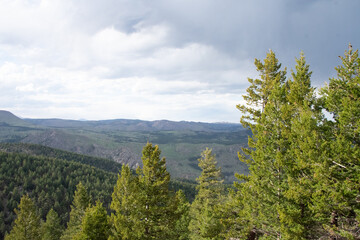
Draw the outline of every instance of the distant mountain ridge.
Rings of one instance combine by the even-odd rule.
[[[194,131],[207,131],[205,132],[214,131],[235,131],[244,130],[240,124],[230,123],[214,123],[194,122],[182,121],[178,122],[166,120],[145,121],[145,120],[118,119],[110,120],[89,121],[77,120],[51,119],[23,119],[26,121],[33,124],[47,127],[64,128],[79,128],[87,127],[102,128],[106,129],[110,127],[118,130],[127,131],[187,131],[185,130]]]
[[[0,110],[0,124],[6,124],[16,126],[32,126],[32,124],[27,121],[24,120],[18,117],[12,113],[8,111],[2,110]]]
[[[204,131],[208,132],[213,131],[240,131],[244,129],[240,124],[234,123],[211,123],[201,122],[181,121],[159,120],[151,121],[132,119],[122,119],[100,120],[95,121],[93,120],[71,120],[55,118],[43,119],[21,118],[8,111],[0,110],[0,123],[5,123],[16,126],[34,126],[34,125],[46,127],[63,128],[85,128],[89,127],[100,128],[116,128],[117,130],[128,131],[187,131],[185,130],[194,131]]]
[[[217,157],[218,163],[222,168],[225,181],[230,182],[234,181],[234,172],[247,173],[247,166],[238,160],[237,153],[243,147],[247,145],[247,138],[250,133],[239,124],[227,123],[177,122],[163,120],[151,121],[120,119],[111,120],[89,121],[54,119],[22,119],[7,111],[0,111],[0,142],[17,142],[38,144],[67,151],[98,157],[110,159],[123,164],[128,164],[134,168],[141,163],[141,154],[142,148],[148,141],[158,145],[162,151],[162,156],[166,157],[168,170],[174,178],[182,178],[193,180],[201,173],[197,165],[200,154],[206,147],[212,148]]]

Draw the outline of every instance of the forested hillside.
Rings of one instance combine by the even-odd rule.
[[[1,166],[0,171],[1,219],[1,235],[10,230],[10,224],[15,220],[15,215],[13,211],[19,203],[21,196],[28,194],[34,201],[39,210],[39,214],[43,219],[51,208],[52,208],[59,214],[62,224],[66,223],[70,209],[70,205],[73,199],[73,195],[76,185],[81,181],[87,188],[93,199],[98,199],[104,202],[104,206],[108,207],[111,201],[111,195],[116,179],[116,174],[103,171],[99,169],[75,162],[46,157],[37,157],[29,155],[12,153],[8,153],[0,152],[0,158]]]
[[[21,196],[28,194],[31,199],[37,199],[33,202],[38,208],[39,216],[44,220],[49,210],[53,209],[59,216],[61,224],[65,225],[69,217],[70,205],[73,200],[73,196],[77,183],[82,182],[91,197],[92,201],[99,200],[103,202],[103,205],[109,212],[111,199],[111,195],[116,182],[117,174],[120,173],[122,165],[111,160],[82,155],[51,148],[39,145],[18,143],[0,143],[0,207],[1,211],[0,220],[0,240],[4,237],[5,232],[10,230],[11,225],[15,218],[15,214],[14,210],[19,203]],[[194,184],[189,182],[184,182],[173,180],[169,183],[169,188],[175,190],[183,189],[188,199],[193,200],[195,193]],[[131,175],[136,173],[131,170]]]
[[[207,147],[211,147],[218,157],[226,182],[231,183],[235,180],[234,176],[235,172],[247,173],[246,165],[238,161],[237,152],[239,148],[246,145],[247,138],[250,133],[239,124],[219,123],[177,122],[163,120],[157,121],[125,120],[127,119],[95,121],[82,121],[55,119],[21,119],[6,111],[0,111],[0,142],[17,142],[38,144],[58,149],[96,157],[105,158],[124,164],[129,164],[133,169],[142,164],[140,151],[148,141],[160,146],[167,159],[168,170],[174,178],[193,180],[201,173],[197,165],[197,160],[201,151]]]
[[[121,164],[108,159],[100,158],[73,153],[36,144],[18,143],[0,143],[0,151],[12,153],[21,153],[29,155],[46,157],[49,158],[53,158],[69,160],[75,162],[85,164],[103,170],[114,173],[118,173],[121,169]]]

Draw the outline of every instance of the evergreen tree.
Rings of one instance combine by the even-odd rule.
[[[286,70],[280,70],[281,66],[276,57],[274,52],[270,51],[267,55],[263,63],[256,59],[255,64],[260,75],[260,79],[248,79],[251,84],[247,90],[248,94],[243,97],[248,102],[244,105],[238,105],[237,107],[243,114],[241,118],[241,123],[252,130],[253,135],[249,138],[248,147],[243,149],[244,154],[239,155],[240,159],[249,165],[250,176],[239,176],[241,180],[245,180],[244,185],[240,188],[248,190],[243,193],[243,197],[248,200],[243,204],[250,204],[244,208],[249,210],[247,222],[254,226],[247,226],[246,229],[257,229],[259,234],[266,236],[270,236],[281,237],[281,226],[279,213],[284,203],[283,192],[286,181],[285,168],[287,159],[285,156],[289,143],[286,138],[288,114],[284,114],[287,108],[286,99],[286,95],[288,91],[288,87],[285,81]]]
[[[142,195],[140,187],[139,189],[138,177],[132,174],[128,165],[124,165],[119,176],[115,187],[112,196],[111,209],[115,212],[111,214],[111,221],[112,225],[111,234],[111,239],[125,239],[123,240],[142,239],[144,232],[144,227],[142,223],[141,208],[142,208],[140,199],[141,200]]]
[[[70,218],[66,229],[63,234],[61,238],[63,240],[70,240],[75,236],[81,232],[81,227],[82,219],[85,214],[85,211],[88,206],[89,208],[90,202],[90,197],[87,192],[87,191],[81,182],[76,186],[76,190],[74,195],[74,199],[71,207]]]
[[[81,228],[81,232],[77,234],[74,239],[81,240],[90,240],[94,239],[99,240],[107,240],[109,236],[109,232],[110,228],[108,217],[106,210],[102,205],[101,201],[97,201],[95,206],[89,207],[86,209],[85,214],[82,220]]]
[[[359,194],[358,185],[360,178],[358,161],[360,157],[359,145],[360,105],[359,62],[358,53],[350,48],[343,58],[343,66],[337,67],[338,79],[330,79],[330,84],[323,89],[321,102],[334,117],[334,122],[324,119],[319,105],[310,82],[311,73],[302,53],[297,61],[296,71],[292,73],[292,80],[285,81],[284,72],[279,71],[280,65],[272,52],[268,54],[263,64],[257,60],[255,62],[261,78],[255,80],[249,79],[251,85],[247,90],[248,94],[244,98],[248,104],[236,106],[244,113],[241,119],[242,124],[252,130],[253,135],[249,140],[249,149],[243,149],[244,154],[239,154],[241,160],[249,164],[250,176],[238,176],[244,182],[236,184],[238,191],[230,196],[236,196],[236,201],[228,203],[228,208],[237,204],[241,206],[225,224],[231,236],[251,239],[262,238],[306,239],[327,236],[333,239],[344,238],[357,238],[359,228],[356,218],[359,211],[359,204],[357,200]],[[229,225],[236,221],[235,225]]]
[[[118,180],[117,184],[114,189],[113,198],[111,208],[116,212],[111,216],[112,228],[112,234],[111,239],[171,239],[174,233],[174,229],[177,218],[176,211],[177,207],[175,198],[169,190],[169,186],[170,176],[166,169],[166,163],[165,158],[160,158],[161,151],[158,146],[153,146],[149,142],[143,149],[143,154],[142,158],[143,164],[143,168],[137,168],[137,176],[132,176],[128,166],[124,166]]]
[[[360,170],[359,164],[360,154],[360,62],[358,54],[358,50],[354,51],[353,51],[351,44],[344,57],[340,57],[343,64],[335,68],[337,72],[337,77],[330,79],[329,84],[322,89],[322,100],[327,111],[333,115],[333,120],[328,122],[328,131],[327,158],[317,176],[318,183],[316,187],[323,192],[314,195],[314,210],[318,212],[319,221],[322,221],[328,234],[334,238],[342,236],[348,238],[359,238],[359,224],[360,208],[358,198],[359,194]]]
[[[261,115],[264,112],[266,104],[268,103],[270,96],[273,92],[274,88],[275,87],[284,83],[286,79],[286,69],[281,71],[281,65],[276,57],[274,52],[270,50],[265,59],[263,64],[259,59],[255,59],[255,65],[260,75],[260,79],[254,79],[248,78],[249,83],[251,84],[247,89],[247,95],[243,95],[244,99],[247,103],[244,105],[237,105],[237,107],[243,114],[241,117],[241,122],[244,127],[250,127],[254,134],[255,130],[255,125],[259,123]]]
[[[250,158],[240,153],[240,159],[249,164],[250,176],[238,176],[246,182],[235,185],[239,189],[238,196],[238,201],[243,206],[239,213],[244,217],[238,220],[245,224],[239,228],[239,235],[243,237],[248,230],[248,236],[253,238],[261,235],[265,238],[307,239],[313,225],[312,214],[308,206],[311,200],[314,181],[312,180],[313,164],[320,162],[321,148],[321,142],[318,125],[321,120],[321,110],[316,104],[316,100],[310,79],[311,75],[303,53],[296,60],[297,64],[290,80],[286,81],[285,76],[285,71],[280,71],[280,65],[273,52],[269,52],[263,64],[256,59],[255,63],[261,80],[250,80],[251,85],[248,90],[248,95],[244,96],[248,105],[237,106],[244,114],[241,119],[242,124],[251,128],[253,135],[249,140],[249,149],[242,149]],[[262,110],[257,109],[261,101]]]
[[[201,175],[197,178],[198,184],[198,192],[193,203],[191,204],[190,211],[190,216],[191,218],[189,226],[190,234],[190,239],[221,239],[220,234],[222,229],[222,225],[220,219],[219,207],[222,199],[222,187],[221,170],[216,166],[217,164],[215,156],[212,152],[212,150],[208,148],[202,152],[201,157],[198,164],[202,171]]]
[[[144,230],[144,235],[142,239],[168,239],[174,230],[174,222],[176,221],[176,217],[174,214],[176,207],[174,197],[170,195],[169,187],[170,175],[166,169],[166,162],[165,158],[160,158],[161,151],[157,145],[153,146],[151,143],[147,143],[142,152],[142,159],[143,167],[142,169],[138,168],[137,173],[139,177],[139,185],[142,191],[140,192],[141,198],[141,211]]]
[[[238,190],[232,189],[228,189],[229,192],[225,201],[220,207],[221,219],[224,228],[221,235],[224,239],[255,239],[250,236],[256,234],[255,224],[250,221],[255,220],[251,215],[253,213],[252,209],[249,209],[250,205],[247,201],[250,200],[249,195],[250,190],[244,190],[243,187],[248,186],[238,182],[234,182],[235,188]]]
[[[172,239],[184,240],[188,240],[189,238],[189,231],[188,227],[189,227],[190,218],[189,214],[190,204],[187,200],[183,191],[179,190],[176,194],[176,202],[177,208],[175,212],[175,214],[177,217],[177,221],[175,222],[175,226],[174,235]]]
[[[39,214],[38,216],[36,208],[32,200],[27,196],[29,195],[24,195],[21,199],[19,204],[18,209],[14,209],[17,216],[13,228],[9,234],[5,236],[5,240],[41,240],[41,233],[40,228],[41,224]]]
[[[287,104],[283,112],[286,119],[287,125],[284,136],[289,144],[287,150],[284,155],[287,160],[285,162],[286,186],[283,187],[284,203],[279,212],[279,217],[281,224],[281,230],[282,236],[286,239],[308,239],[316,235],[318,225],[316,225],[312,211],[309,207],[312,201],[311,197],[314,192],[313,184],[317,183],[313,180],[315,169],[322,161],[323,149],[322,145],[323,141],[319,126],[322,121],[322,115],[321,110],[317,105],[313,87],[310,80],[312,72],[310,72],[303,53],[301,53],[300,58],[296,60],[295,72],[292,72],[292,78],[288,82]]]
[[[46,217],[46,222],[43,223],[41,227],[42,229],[42,240],[56,240],[60,239],[61,236],[63,231],[63,227],[61,224],[60,219],[57,213],[52,209],[51,208]]]
[[[305,108],[309,106],[312,107],[315,102],[315,97],[314,93],[315,89],[311,85],[311,77],[312,73],[309,69],[311,68],[306,62],[305,57],[303,52],[300,53],[300,58],[296,60],[295,73],[293,70],[291,74],[292,79],[288,81],[289,88],[289,92],[287,95],[287,100],[289,104],[290,104],[292,108],[291,112],[294,114],[299,113],[301,109]]]

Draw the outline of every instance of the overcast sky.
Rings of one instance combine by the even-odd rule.
[[[253,63],[255,58],[263,59],[270,48],[275,52],[280,62],[290,70],[295,66],[295,58],[303,50],[313,73],[313,86],[322,86],[328,78],[335,75],[334,67],[340,64],[338,56],[343,54],[350,41],[355,49],[360,48],[360,0],[248,0],[101,0],[0,0],[0,109],[8,110],[21,117],[42,118],[86,119],[93,120],[122,118],[152,120],[162,119],[213,122],[239,122],[240,114],[235,105],[240,103],[248,85],[247,78],[258,76]]]

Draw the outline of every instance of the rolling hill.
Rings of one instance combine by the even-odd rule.
[[[201,173],[197,165],[200,154],[206,147],[212,148],[217,157],[218,163],[222,170],[226,183],[234,181],[234,172],[247,173],[247,166],[238,160],[237,153],[247,142],[248,131],[242,128],[240,124],[217,123],[177,122],[164,120],[156,121],[129,120],[123,119],[96,121],[83,121],[56,119],[22,119],[7,111],[0,111],[0,142],[13,142],[32,143],[82,154],[110,159],[123,164],[128,164],[134,168],[141,163],[141,149],[148,142],[158,144],[167,160],[167,167],[173,178],[194,180]]]

